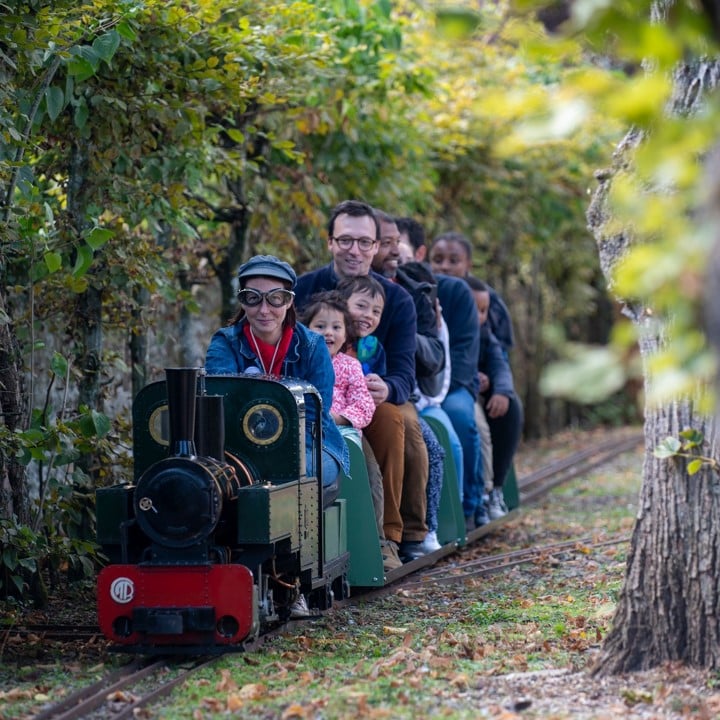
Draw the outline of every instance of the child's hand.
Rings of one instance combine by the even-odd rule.
[[[372,373],[365,376],[366,385],[371,395],[376,406],[386,401],[389,393],[389,388],[379,375]]]

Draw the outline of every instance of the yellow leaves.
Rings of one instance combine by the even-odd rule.
[[[663,74],[657,73],[648,75],[640,75],[619,87],[600,103],[601,110],[605,110],[609,115],[630,125],[636,125],[644,127],[652,125],[658,116],[659,110],[664,107],[669,98],[671,90],[670,78]]]
[[[664,23],[655,23],[643,22],[635,26],[633,32],[628,32],[620,36],[618,49],[624,57],[634,58],[640,61],[651,58],[656,67],[666,70],[681,60],[683,51],[682,38]]]
[[[463,691],[467,691],[470,686],[469,679],[466,674],[460,673],[451,678],[450,681],[451,685],[458,690]]]
[[[221,677],[215,686],[216,692],[225,694],[225,698],[207,698],[203,701],[212,711],[221,712],[225,709],[231,713],[242,708],[250,701],[257,701],[269,696],[267,685],[260,683],[252,683],[246,684],[239,688],[237,683],[232,676],[231,671],[223,668],[220,673]]]

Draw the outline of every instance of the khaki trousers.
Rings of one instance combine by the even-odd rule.
[[[383,475],[384,507],[384,531],[386,539],[399,543],[403,541],[423,541],[427,533],[426,516],[427,503],[426,490],[429,466],[427,453],[414,404],[408,402],[400,406],[382,402],[376,409],[371,423],[363,430],[372,448]]]

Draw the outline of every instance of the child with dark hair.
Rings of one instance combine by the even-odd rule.
[[[383,376],[386,371],[386,358],[383,346],[373,334],[380,322],[385,302],[385,293],[381,284],[370,275],[347,278],[337,285],[337,292],[346,299],[348,309],[353,320],[353,328],[357,339],[353,345],[355,354],[362,366],[363,371],[366,377],[372,375]]]
[[[358,360],[345,353],[352,345],[354,337],[353,320],[348,310],[347,303],[338,291],[328,291],[313,296],[301,316],[301,322],[323,337],[330,353],[335,374],[331,415],[337,426],[348,426],[360,430],[369,424],[374,414],[375,404],[365,384],[363,370]]]

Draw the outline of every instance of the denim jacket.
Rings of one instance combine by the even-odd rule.
[[[339,462],[345,474],[349,473],[349,452],[344,440],[330,415],[335,376],[330,355],[323,338],[298,322],[295,326],[288,351],[282,366],[282,376],[295,378],[311,383],[318,391],[322,399],[322,415],[323,449]],[[213,336],[206,354],[205,369],[208,374],[245,374],[249,368],[255,368],[254,372],[263,373],[261,364],[255,352],[250,346],[243,332],[244,320],[233,325],[219,329]],[[311,429],[316,420],[314,406],[309,402],[306,406],[306,439],[308,446],[311,441]]]

